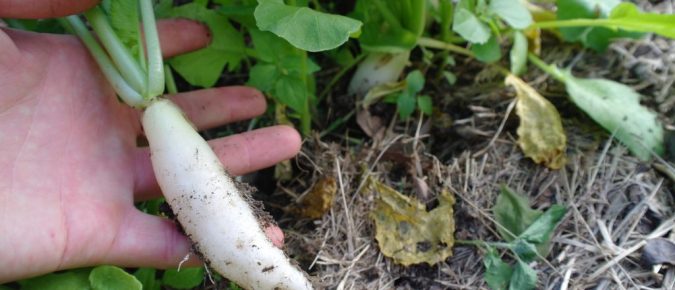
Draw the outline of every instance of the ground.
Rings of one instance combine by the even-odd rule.
[[[475,61],[458,57],[457,74],[461,77],[454,86],[434,81],[425,88],[436,102],[437,111],[432,118],[415,118],[408,122],[387,123],[393,114],[392,108],[382,104],[370,112],[385,119],[386,135],[371,137],[366,135],[354,118],[344,126],[320,138],[316,135],[305,140],[302,153],[291,163],[294,177],[271,186],[272,195],[264,197],[286,232],[286,249],[315,279],[320,288],[333,289],[488,289],[484,281],[483,250],[469,245],[455,245],[453,256],[433,266],[424,264],[404,267],[383,256],[374,237],[374,224],[369,214],[373,208],[376,194],[363,185],[368,177],[373,177],[407,195],[419,199],[430,209],[437,205],[436,198],[442,190],[449,190],[457,199],[455,206],[456,239],[491,241],[499,241],[491,209],[503,184],[527,195],[533,208],[545,209],[556,203],[567,207],[567,213],[553,235],[550,255],[532,264],[539,274],[537,289],[675,289],[675,270],[672,266],[653,269],[641,263],[642,246],[650,239],[660,237],[675,239],[675,185],[672,156],[649,163],[640,162],[568,101],[560,84],[533,68],[523,77],[560,110],[568,138],[568,163],[561,170],[550,170],[525,158],[516,143],[517,116],[508,110],[515,94],[502,84],[503,78]],[[576,76],[614,79],[632,86],[643,95],[643,104],[660,114],[672,142],[675,117],[675,42],[656,37],[649,37],[638,41],[623,41],[613,44],[605,54],[599,54],[547,38],[543,58],[562,67],[572,66]],[[308,193],[317,181],[334,180],[336,195],[325,215],[315,219],[299,218],[292,203]],[[339,83],[328,98],[335,108],[333,114],[346,114],[354,103]],[[673,5],[670,1],[644,1],[640,4],[647,10],[672,13]]]

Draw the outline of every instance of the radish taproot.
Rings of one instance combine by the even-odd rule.
[[[284,253],[269,240],[257,219],[254,211],[240,192],[235,181],[227,174],[219,160],[208,144],[195,130],[177,106],[168,100],[163,99],[152,102],[145,110],[142,120],[143,127],[150,147],[153,168],[158,182],[167,201],[189,237],[195,242],[195,247],[204,257],[209,265],[219,273],[248,289],[312,289],[303,272],[289,262]]]
[[[136,60],[127,50],[106,22],[110,21],[100,7],[85,13],[106,50],[101,46],[78,16],[71,16],[60,20],[62,24],[82,40],[121,99],[129,105],[142,110],[142,125],[150,147],[152,165],[159,185],[166,199],[188,237],[194,242],[195,248],[208,265],[220,274],[247,289],[313,289],[307,275],[288,258],[266,235],[271,227],[266,228],[259,220],[259,215],[248,202],[248,196],[226,171],[218,158],[206,141],[200,136],[180,108],[167,99],[159,98],[165,87],[164,67],[161,56],[151,0],[140,0],[136,9],[140,9],[147,53],[146,59]],[[139,81],[129,81],[139,76],[139,69],[144,79]]]

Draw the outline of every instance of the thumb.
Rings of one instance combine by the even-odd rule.
[[[101,0],[80,0],[76,1],[68,0],[0,0],[0,17],[7,18],[19,18],[28,19],[49,18],[60,17],[79,13],[85,11],[99,3]]]

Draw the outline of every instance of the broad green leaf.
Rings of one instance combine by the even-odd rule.
[[[262,91],[267,92],[273,89],[275,83],[278,78],[278,72],[277,67],[271,64],[263,63],[258,63],[252,67],[249,71],[249,79],[247,83],[249,85],[257,88]]]
[[[274,96],[282,103],[288,106],[294,110],[301,113],[307,112],[306,104],[309,97],[306,85],[301,78],[290,76],[281,76],[276,81],[274,89]]]
[[[523,29],[528,27],[533,21],[532,15],[522,1],[518,0],[491,0],[488,8],[489,12],[493,13],[497,15],[512,27],[516,29]]]
[[[496,61],[500,59],[502,55],[501,54],[501,49],[498,41],[496,37],[493,35],[490,36],[488,41],[483,44],[474,44],[471,46],[471,50],[475,55],[476,59],[486,63],[491,63]]]
[[[191,84],[196,86],[209,87],[214,86],[221,75],[223,69],[227,67],[231,71],[237,68],[242,60],[245,56],[245,48],[242,35],[232,27],[227,18],[215,11],[207,9],[197,3],[190,3],[162,12],[161,17],[170,18],[187,18],[203,22],[209,27],[212,37],[211,43],[205,48],[196,51],[171,58],[169,62],[174,69],[186,80]]]
[[[490,288],[494,290],[507,290],[513,271],[512,267],[501,260],[495,249],[489,246],[486,254],[483,259],[485,270],[484,278]]]
[[[615,7],[622,2],[619,0],[557,0],[557,20],[607,18]],[[597,51],[605,51],[611,40],[617,38],[635,38],[641,36],[638,34],[619,30],[617,31],[602,27],[585,27],[563,27],[559,29],[564,39],[570,42],[579,41],[585,46],[593,49]]]
[[[508,75],[505,81],[506,84],[512,86],[516,91],[517,95],[516,112],[520,119],[520,125],[517,130],[518,137],[518,143],[526,156],[532,159],[535,163],[540,163],[552,169],[559,169],[563,167],[566,161],[566,144],[567,140],[559,113],[553,105],[533,88],[519,78],[513,75]]]
[[[526,290],[535,289],[537,281],[537,272],[524,262],[519,259],[512,274],[510,285],[509,283],[509,289],[514,290]]]
[[[196,267],[194,268],[183,268],[179,271],[175,269],[170,269],[165,271],[162,277],[162,284],[176,289],[190,289],[199,286],[203,282],[204,278],[204,267]]]
[[[540,244],[550,240],[552,232],[566,213],[566,207],[559,205],[553,205],[537,219],[518,237],[522,239],[535,244]]]
[[[432,99],[430,96],[426,95],[421,95],[423,96],[418,96],[417,101],[417,105],[420,111],[425,114],[429,116],[433,114],[433,108]]]
[[[126,272],[121,268],[113,266],[99,266],[94,268],[89,275],[89,281],[93,290],[142,290],[142,284],[132,275]]]
[[[357,33],[362,25],[360,21],[344,16],[319,12],[306,7],[298,7],[285,5],[282,0],[258,0],[259,4],[255,10],[254,14],[259,29],[272,32],[278,36],[284,38],[297,48],[313,52],[328,50],[338,47],[347,41],[351,35]]]
[[[478,44],[484,44],[490,39],[491,31],[488,25],[480,20],[473,12],[463,8],[458,8],[455,13],[453,21],[453,31],[457,32],[458,34],[471,43]]]
[[[441,191],[438,197],[439,206],[427,212],[425,205],[414,199],[404,195],[369,176],[366,184],[368,190],[376,194],[376,206],[370,214],[375,223],[375,237],[381,252],[386,256],[391,258],[397,263],[407,266],[414,264],[425,263],[433,265],[444,260],[451,255],[454,242],[454,233],[455,225],[453,217],[453,207],[455,200],[452,194],[446,190]]]
[[[512,241],[523,232],[541,215],[541,211],[531,209],[527,198],[517,193],[506,186],[501,186],[501,193],[498,197],[495,205],[493,208],[493,212],[496,221],[500,226],[496,227],[503,240]]]
[[[520,31],[514,31],[513,45],[510,54],[510,65],[511,73],[517,76],[522,74],[525,72],[527,65],[528,43],[527,37]]]
[[[664,130],[656,114],[640,104],[640,95],[631,88],[620,83],[604,79],[582,79],[574,77],[570,71],[555,68],[558,72],[566,86],[566,90],[574,103],[627,147],[634,154],[642,160],[650,160],[652,152],[662,156],[664,150]]]
[[[526,262],[530,262],[536,259],[539,251],[536,245],[533,244],[520,238],[519,238],[511,242],[511,249],[514,254],[520,259]]]
[[[138,10],[138,0],[115,0],[110,2],[108,13],[111,26],[119,38],[132,55],[137,58],[140,58],[140,26]]]
[[[87,290],[91,289],[89,279],[90,268],[71,270],[61,273],[53,273],[25,280],[19,281],[22,290]]]
[[[142,285],[142,290],[161,290],[161,285],[160,281],[156,277],[156,270],[152,268],[139,268],[133,274],[136,278]]]

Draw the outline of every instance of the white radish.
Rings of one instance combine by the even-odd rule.
[[[158,99],[150,104],[145,110],[142,120],[143,127],[150,146],[152,163],[157,180],[168,203],[169,203],[188,236],[195,242],[196,247],[214,270],[246,289],[313,289],[303,271],[291,263],[282,250],[274,246],[267,237],[253,210],[206,141],[202,138],[176,105],[165,99]]]
[[[371,53],[361,62],[351,79],[348,88],[349,95],[365,96],[370,89],[378,85],[385,83],[394,82],[398,80],[403,70],[408,63],[410,52],[404,51],[396,54],[380,53]]]

